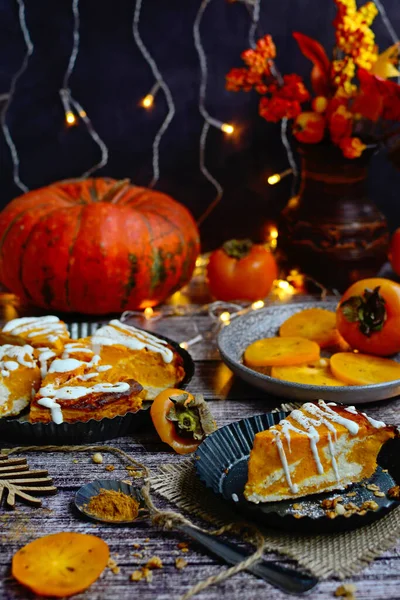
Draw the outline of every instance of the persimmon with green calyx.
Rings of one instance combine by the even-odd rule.
[[[270,250],[261,244],[256,244],[247,238],[243,240],[231,240],[224,243],[222,247],[213,251],[210,257],[207,270],[210,291],[215,298],[226,301],[237,300],[248,300],[253,301],[263,298],[268,295],[278,274],[278,268],[274,257]]]
[[[336,315],[336,321],[339,332],[352,348],[364,353],[379,356],[390,356],[400,351],[400,285],[388,279],[380,278],[369,278],[354,283],[344,294],[337,308]]]
[[[162,441],[166,443],[179,454],[186,454],[194,452],[206,436],[216,430],[216,424],[206,402],[201,395],[194,395],[178,389],[172,388],[163,391],[155,398],[150,410],[151,417],[155,428]]]

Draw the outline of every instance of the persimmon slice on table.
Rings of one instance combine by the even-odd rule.
[[[27,587],[35,593],[42,596],[67,597],[83,591],[96,581],[106,566],[109,559],[109,547],[102,539],[92,535],[69,532],[62,532],[37,539],[20,549],[14,556],[12,562],[12,575],[23,585]]]
[[[330,358],[331,369],[334,376],[351,385],[368,385],[386,382],[399,379],[400,381],[400,364],[392,360],[380,357],[357,353],[352,353],[345,352],[335,354]]]
[[[320,349],[317,343],[300,337],[274,337],[257,340],[247,347],[244,353],[244,363],[250,367],[262,367],[286,365],[297,365],[313,361],[318,360],[320,355]]]
[[[321,360],[297,366],[283,366],[273,367],[271,371],[271,376],[281,380],[302,384],[320,386],[344,386],[348,385],[341,380],[336,378],[332,373],[329,364],[329,359],[319,359]]]
[[[346,346],[343,348],[342,343],[346,344],[336,328],[336,313],[325,309],[317,308],[306,309],[294,314],[285,321],[281,326],[279,332],[280,336],[285,337],[302,337],[315,342],[322,348],[334,347],[340,349],[346,349]]]

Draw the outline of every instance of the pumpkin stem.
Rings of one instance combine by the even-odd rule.
[[[126,190],[131,184],[130,179],[124,179],[114,183],[100,200],[102,202],[117,203]]]
[[[253,245],[253,242],[249,239],[239,240],[233,239],[224,243],[222,247],[225,253],[232,258],[238,259],[239,260],[247,256],[250,252]]]
[[[352,296],[341,304],[340,308],[346,320],[350,322],[359,323],[359,328],[362,333],[368,337],[375,332],[381,331],[385,322],[387,317],[386,304],[385,300],[379,293],[380,287],[378,286],[372,291],[366,288],[362,296]]]

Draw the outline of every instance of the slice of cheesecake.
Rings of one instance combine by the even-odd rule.
[[[292,411],[289,416],[278,424],[256,435],[249,461],[248,480],[246,484],[244,494],[247,500],[257,503],[296,498],[311,494],[345,488],[351,484],[372,476],[377,466],[377,456],[383,444],[389,439],[398,435],[397,428],[375,420],[351,407],[341,406],[319,400],[318,403],[306,403],[300,409]]]

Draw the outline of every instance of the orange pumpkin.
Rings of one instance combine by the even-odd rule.
[[[157,305],[190,279],[199,250],[199,234],[193,218],[185,207],[163,193],[131,185],[129,180],[120,181],[104,178],[63,181],[25,194],[12,201],[0,214],[0,282],[26,302],[51,310],[97,314],[102,314]]]

